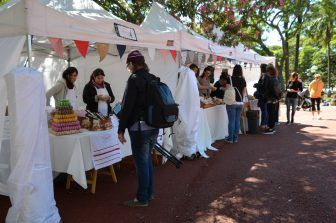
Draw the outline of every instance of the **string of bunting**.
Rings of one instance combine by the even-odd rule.
[[[58,57],[63,58],[64,58],[64,47],[61,38],[57,38],[49,37],[48,39],[51,44],[53,49],[56,53]],[[89,43],[88,41],[74,40],[73,40],[75,44],[77,49],[83,58],[86,58],[86,56],[88,52]],[[106,57],[108,53],[109,48],[109,44],[105,43],[95,43],[96,48],[100,58],[99,62],[103,61]],[[116,44],[116,45],[120,59],[122,58],[126,50],[126,45],[124,45]],[[154,48],[148,48],[148,54],[152,61],[154,62],[156,49]],[[170,53],[174,61],[176,62],[177,55],[177,51],[175,50],[169,50]],[[163,57],[164,63],[166,63],[167,57],[167,51],[163,49],[159,50],[161,51]],[[193,53],[189,53],[189,57],[192,55],[193,58],[194,53],[192,52]],[[187,54],[182,54],[185,55],[185,57],[184,62],[186,58],[186,55]]]

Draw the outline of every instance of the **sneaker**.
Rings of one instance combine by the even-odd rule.
[[[288,121],[287,120],[286,125],[290,125],[292,124]]]
[[[127,201],[123,202],[123,205],[127,207],[148,207],[149,205],[147,201],[147,203],[143,203],[139,202],[135,197],[134,199]]]
[[[272,129],[268,129],[263,133],[266,134],[274,134],[275,131]]]
[[[233,143],[233,141],[226,138],[225,137],[224,141],[231,144]]]
[[[280,122],[276,122],[275,125],[280,125]]]
[[[321,116],[318,116],[317,119],[320,120],[322,119]]]
[[[238,140],[235,140],[232,142],[237,143],[238,143]]]

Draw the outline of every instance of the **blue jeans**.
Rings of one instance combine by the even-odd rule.
[[[267,103],[263,102],[260,102],[259,106],[261,111],[261,125],[265,126],[266,125],[268,124],[268,116],[267,107]]]
[[[291,122],[290,121],[294,122],[294,117],[297,105],[298,105],[298,98],[290,98],[286,97],[285,101],[287,109],[287,122]],[[290,114],[290,110],[292,109],[291,116]]]
[[[136,197],[140,203],[147,203],[152,195],[153,193],[153,168],[151,154],[152,149],[153,145],[147,140],[150,139],[155,142],[156,142],[158,135],[159,131],[157,128],[152,130],[136,131],[129,131],[131,143],[132,151],[136,168],[138,180],[138,186],[137,193]]]
[[[228,105],[226,106],[228,117],[228,127],[229,135],[227,138],[227,140],[231,141],[235,141],[239,139],[238,138],[240,127],[240,120],[243,108],[243,105],[238,104],[234,104],[232,105]]]

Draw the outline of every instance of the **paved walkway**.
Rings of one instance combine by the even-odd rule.
[[[185,161],[182,169],[176,169],[170,164],[155,168],[155,199],[148,208],[129,209],[120,205],[123,201],[132,197],[136,188],[136,181],[134,169],[127,162],[118,173],[119,184],[113,184],[109,177],[99,176],[96,194],[93,195],[77,186],[72,187],[70,191],[65,191],[65,182],[55,183],[55,193],[56,201],[64,222],[158,222],[225,222],[229,223],[252,222],[306,222],[326,222],[336,223],[336,107],[322,107],[322,114],[323,120],[312,120],[309,112],[299,111],[296,116],[297,124],[290,126],[284,125],[285,117],[283,112],[280,119],[283,123],[277,127],[275,135],[247,135],[241,136],[238,144],[227,144],[221,141],[215,143],[215,147],[219,148],[219,152],[209,152],[211,158],[192,161]],[[0,195],[0,222],[4,220],[9,204],[9,199]]]

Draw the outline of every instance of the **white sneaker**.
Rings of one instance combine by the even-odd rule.
[[[317,119],[320,120],[322,119],[321,116],[318,116]]]

